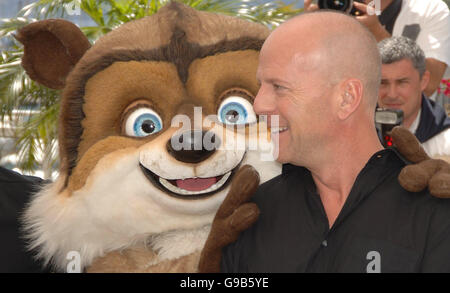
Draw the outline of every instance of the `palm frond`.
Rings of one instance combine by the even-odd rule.
[[[59,102],[48,105],[42,105],[39,109],[39,111],[28,111],[27,117],[18,129],[19,133],[16,145],[19,150],[19,162],[18,167],[25,171],[31,171],[43,166],[44,162],[51,162],[50,165],[54,165],[58,163],[58,158],[55,147],[57,134],[57,120],[59,108]]]
[[[75,0],[39,0],[28,5],[24,7],[18,12],[17,17],[34,17],[38,19],[57,18],[64,18],[67,14],[66,6],[70,4]]]

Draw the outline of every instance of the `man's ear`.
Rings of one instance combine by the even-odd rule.
[[[422,76],[420,82],[421,90],[423,93],[427,87],[429,83],[431,75],[430,71],[426,70],[425,71]]]
[[[22,65],[31,79],[48,87],[54,89],[62,89],[65,85],[65,79],[74,66],[91,46],[87,38],[76,25],[68,21],[60,19],[49,19],[30,24],[20,29],[14,37],[24,45],[24,54],[22,58]]]
[[[338,100],[339,105],[338,114],[339,118],[343,120],[347,119],[358,107],[361,102],[362,96],[362,82],[357,79],[348,79],[341,84]]]

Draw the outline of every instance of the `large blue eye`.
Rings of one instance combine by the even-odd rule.
[[[220,106],[218,112],[219,122],[226,124],[232,124],[236,125],[245,124],[250,124],[256,122],[256,116],[253,109],[252,104],[246,99],[241,97],[235,96],[230,96],[223,101]]]
[[[144,137],[149,135],[154,134],[162,130],[163,126],[162,120],[158,114],[154,111],[145,107],[143,107],[136,110],[129,115],[125,123],[125,133],[130,136],[140,137]]]

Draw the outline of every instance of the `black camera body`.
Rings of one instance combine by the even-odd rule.
[[[354,1],[362,3],[365,1],[361,0],[318,0],[318,5],[320,9],[329,9],[341,11],[347,13],[351,15],[357,16],[362,15],[360,11],[353,7],[353,3]]]
[[[377,108],[375,114],[375,122],[380,128],[384,147],[392,147],[393,145],[392,138],[390,132],[394,127],[402,124],[403,120],[403,111],[399,109],[391,109]]]

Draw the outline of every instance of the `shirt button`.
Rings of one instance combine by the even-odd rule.
[[[323,248],[324,247],[327,247],[328,245],[327,240],[324,240],[322,243]]]

